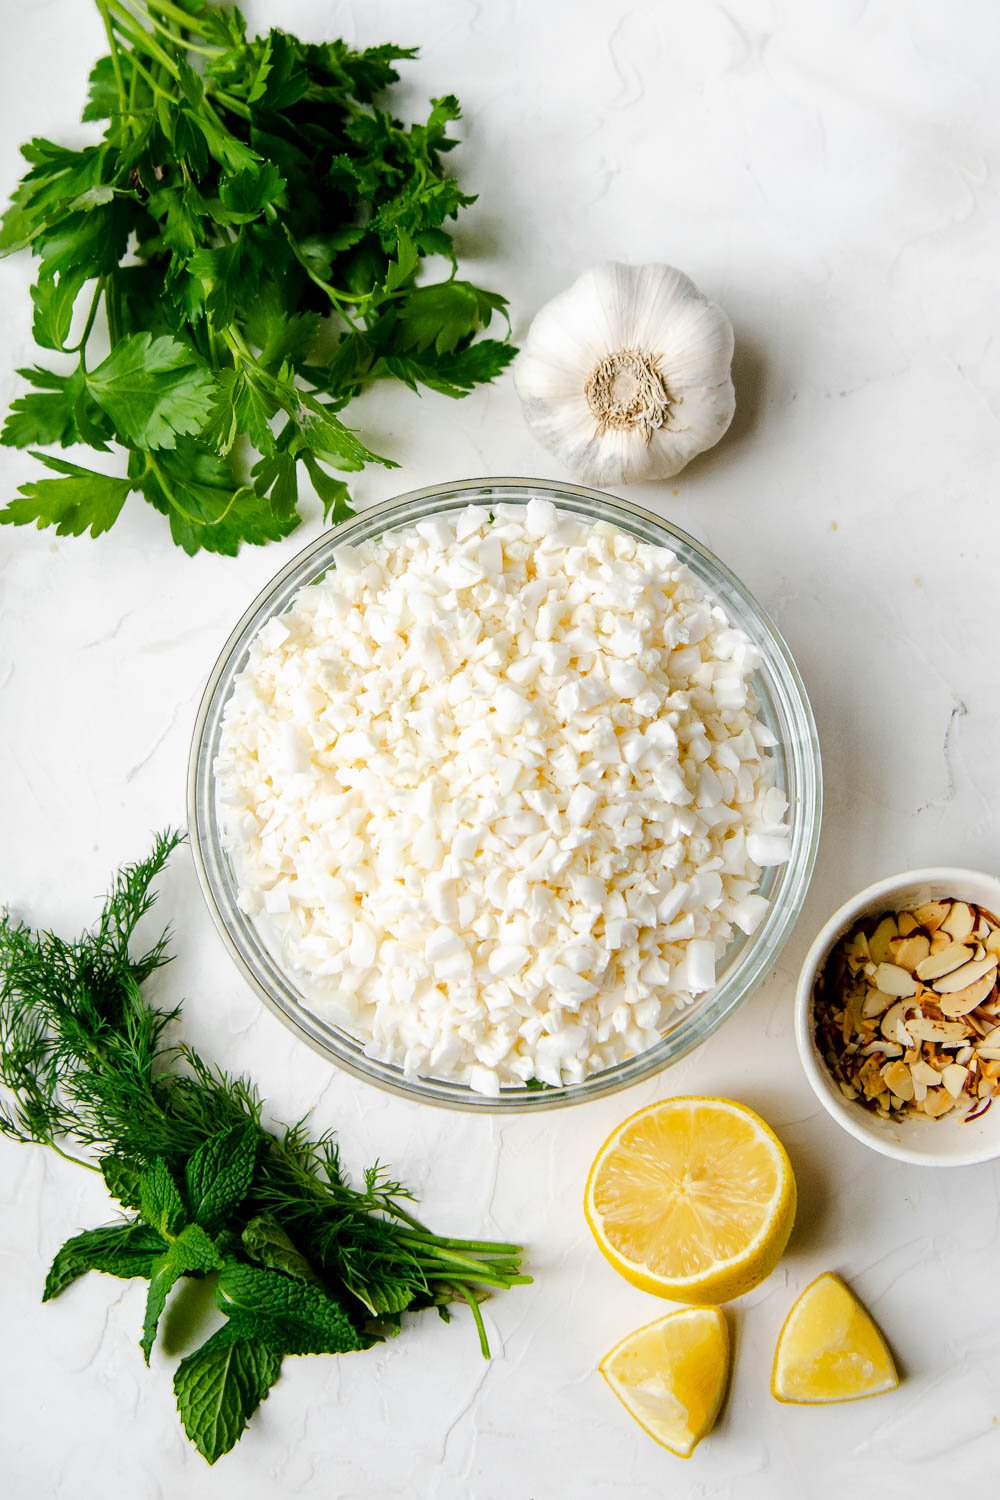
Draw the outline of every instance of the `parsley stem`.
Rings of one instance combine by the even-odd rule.
[[[167,16],[179,23],[182,28],[204,38],[208,35],[204,27],[197,18],[182,10],[168,0],[143,0],[144,6],[152,21],[155,12],[162,16]],[[212,48],[212,52],[220,52],[221,48]],[[191,45],[184,40],[184,45]]]
[[[127,105],[126,90],[122,71],[117,39],[114,33],[112,22],[107,9],[106,0],[97,0],[98,7],[107,37],[113,70],[119,97],[119,102],[122,113],[126,111]]]
[[[174,61],[150,33],[140,24],[132,11],[120,0],[101,0],[102,6],[106,6],[115,12],[117,18],[114,24],[130,37],[134,45],[140,48],[166,68],[175,81],[179,81],[179,72]]]
[[[62,347],[61,352],[68,354],[81,352],[88,341],[92,331],[98,308],[105,286],[105,277],[99,277],[97,282],[87,317],[80,339],[75,345]]]
[[[180,36],[170,27],[160,20],[147,0],[145,11],[146,16],[153,28],[176,45],[190,52],[209,57],[217,56],[222,49],[215,47],[206,47],[194,42],[186,37]]]

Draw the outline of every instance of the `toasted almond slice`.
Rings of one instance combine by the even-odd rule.
[[[909,1045],[912,1039],[906,1029],[905,1021],[906,1017],[906,1007],[901,1000],[894,1003],[882,1018],[880,1024],[882,1035],[891,1041],[897,1041],[905,1045]]]
[[[994,1027],[983,1036],[978,1047],[995,1047],[1000,1048],[1000,1026]]]
[[[992,970],[988,974],[962,989],[940,996],[939,1007],[944,1016],[951,1018],[967,1016],[978,1007],[991,992],[995,984],[996,971]]]
[[[884,961],[878,966],[875,977],[877,988],[883,993],[902,998],[908,998],[916,994],[919,986],[911,973],[895,964]]]
[[[918,965],[915,972],[918,978],[926,982],[934,980],[949,973],[953,970],[970,961],[972,957],[972,951],[969,947],[956,943],[951,943],[936,952],[932,951],[929,956]]]
[[[898,928],[895,919],[891,916],[886,916],[880,922],[868,940],[869,950],[873,961],[877,964],[887,962],[891,956],[889,943],[898,936]]]
[[[990,1063],[1000,1060],[1000,1048],[994,1047],[983,1047],[981,1046],[977,1048],[977,1058],[983,1063]]]
[[[968,904],[963,902],[955,902],[948,915],[941,923],[941,929],[949,933],[955,942],[962,942],[972,933],[976,920],[974,913]]]
[[[968,1034],[966,1026],[957,1021],[938,1021],[923,1017],[911,1019],[907,1022],[907,1028],[916,1040],[932,1042],[944,1046],[957,1046],[966,1041]]]
[[[935,934],[950,912],[950,903],[938,901],[931,901],[914,909],[913,915],[922,927],[930,934]]]
[[[973,1059],[973,1050],[972,1046],[964,1046],[955,1056],[955,1063],[964,1066],[970,1063]]]
[[[914,1082],[920,1082],[929,1087],[935,1087],[941,1082],[941,1074],[927,1062],[921,1060],[912,1064],[910,1071]]]
[[[923,1104],[923,1110],[930,1117],[937,1118],[948,1112],[955,1105],[955,1098],[943,1087],[929,1089]]]
[[[941,951],[952,944],[951,936],[946,932],[939,930],[931,936],[931,953],[933,954]]]
[[[1000,953],[1000,928],[995,927],[990,929],[989,933],[984,940],[984,945],[987,952]]]
[[[964,1090],[968,1077],[967,1069],[955,1063],[945,1067],[941,1074],[942,1084],[956,1100]]]
[[[919,964],[930,956],[930,939],[924,934],[919,932],[892,943],[895,963],[911,973],[915,972]]]
[[[999,961],[995,954],[988,957],[980,960],[973,960],[935,979],[932,987],[938,995],[950,994],[963,990],[991,974],[995,978]],[[991,984],[983,995],[988,994]]]
[[[894,1002],[894,997],[884,993],[877,989],[869,989],[864,1000],[861,1013],[863,1018],[870,1019],[882,1015]]]
[[[918,930],[920,925],[915,915],[911,912],[903,912],[898,914],[897,919],[897,925],[899,930],[900,936],[904,938]]]
[[[876,1055],[889,1059],[901,1057],[903,1053],[903,1049],[899,1044],[880,1039],[869,1043],[860,1049],[860,1056],[871,1056]]]
[[[912,1100],[914,1093],[913,1081],[909,1070],[903,1062],[893,1060],[882,1069],[882,1076],[887,1086],[896,1097],[905,1102]]]

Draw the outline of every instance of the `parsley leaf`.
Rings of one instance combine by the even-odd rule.
[[[171,337],[152,338],[148,332],[121,339],[108,357],[86,377],[87,388],[99,406],[108,414],[120,439],[136,449],[175,448],[178,435],[195,435],[205,423],[206,409],[215,391],[215,381],[209,370],[199,361],[190,348]]]
[[[174,1376],[174,1387],[178,1412],[186,1434],[210,1465],[231,1450],[242,1434],[249,1420],[278,1377],[282,1361],[281,1356],[258,1339],[241,1337],[228,1327],[222,1327],[199,1348],[182,1360]]]
[[[514,352],[506,339],[481,337],[506,309],[504,298],[459,277],[451,225],[475,200],[444,167],[461,109],[451,94],[432,100],[424,119],[405,124],[392,113],[390,91],[415,50],[387,44],[356,51],[341,39],[311,44],[279,29],[251,37],[239,11],[204,0],[131,0],[101,7],[113,52],[91,70],[84,119],[102,122],[102,139],[77,149],[37,137],[22,148],[27,168],[0,226],[0,256],[29,247],[40,263],[32,293],[35,341],[73,364],[13,402],[0,441],[10,445],[121,446],[134,489],[168,519],[172,540],[191,554],[205,548],[225,555],[287,535],[298,523],[303,468],[328,520],[350,514],[350,491],[327,471],[356,472],[374,462],[388,465],[343,418],[344,408],[375,381],[389,378],[458,398],[501,372]],[[101,533],[122,509],[123,484],[81,469],[22,493],[0,513],[3,522],[57,524],[66,533]],[[108,338],[110,353],[100,363],[87,356],[92,335]]]
[[[19,525],[35,523],[38,529],[53,525],[58,535],[78,536],[88,529],[95,538],[111,528],[133,487],[130,481],[103,474],[33,451],[33,456],[48,468],[67,477],[29,481],[20,486],[19,495],[0,511],[0,520]]]

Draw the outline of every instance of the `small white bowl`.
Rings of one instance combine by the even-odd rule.
[[[868,886],[839,908],[821,929],[805,959],[797,985],[795,1022],[798,1050],[811,1087],[824,1108],[852,1136],[882,1154],[912,1164],[935,1167],[968,1165],[1000,1158],[1000,1098],[978,1119],[965,1124],[963,1113],[953,1112],[936,1120],[914,1116],[887,1121],[841,1093],[816,1045],[813,1018],[814,986],[837,942],[860,918],[918,906],[930,900],[947,898],[969,901],[1000,917],[1000,878],[963,868],[934,867],[906,872]]]

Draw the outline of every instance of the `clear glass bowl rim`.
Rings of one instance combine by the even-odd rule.
[[[684,531],[634,503],[586,487],[549,480],[501,477],[447,482],[418,489],[370,506],[323,534],[292,558],[256,596],[228,637],[208,679],[196,715],[188,767],[188,827],[198,879],[215,926],[245,979],[267,1008],[323,1056],[356,1077],[403,1098],[473,1112],[509,1113],[560,1108],[602,1097],[640,1082],[675,1062],[706,1040],[755,990],[773,967],[802,909],[816,859],[822,814],[822,771],[816,727],[804,684],[789,650],[773,622],[742,583],[714,554]],[[407,1078],[400,1068],[365,1056],[361,1042],[327,1025],[307,1009],[248,918],[238,908],[217,821],[212,767],[224,705],[253,638],[268,618],[284,610],[298,590],[328,570],[334,548],[470,504],[523,503],[536,496],[594,522],[607,521],[648,542],[675,552],[759,646],[768,693],[778,704],[787,729],[777,753],[784,758],[784,787],[792,806],[792,855],[776,876],[779,899],[772,901],[764,921],[715,990],[688,1009],[654,1047],[575,1084],[533,1090],[525,1086],[504,1088],[498,1098],[478,1094],[463,1084],[440,1078]]]

